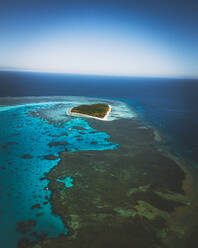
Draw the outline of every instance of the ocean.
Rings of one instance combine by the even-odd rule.
[[[197,143],[198,137],[198,86],[198,80],[192,79],[172,79],[150,78],[140,78],[101,76],[69,75],[26,72],[0,72],[0,97],[47,96],[78,96],[97,97],[119,99],[126,102],[138,111],[142,113],[142,117],[147,121],[153,124],[169,137],[172,145],[176,146],[178,150],[197,163],[198,163],[198,147]]]
[[[68,229],[62,222],[60,216],[54,215],[49,200],[51,194],[47,187],[48,183],[44,175],[60,162],[59,154],[64,151],[72,152],[79,151],[101,151],[118,149],[119,145],[110,140],[108,133],[94,129],[89,123],[80,118],[74,119],[65,115],[65,110],[75,105],[101,102],[108,103],[117,109],[111,116],[112,120],[122,118],[133,118],[137,115],[143,122],[154,126],[165,137],[168,148],[189,161],[193,167],[198,167],[198,133],[197,129],[198,123],[198,80],[176,79],[141,78],[99,76],[71,75],[24,72],[10,72],[0,72],[0,119],[0,158],[1,166],[0,177],[1,181],[0,198],[1,203],[0,212],[2,222],[0,226],[1,240],[2,247],[15,248],[19,240],[24,237],[33,240],[47,237],[55,237],[60,234],[67,235]],[[69,175],[56,179],[56,181],[64,183],[66,189],[75,186],[75,180]],[[17,108],[12,106],[20,104]],[[36,225],[35,220],[37,221],[39,229]],[[31,226],[31,234],[29,230]]]

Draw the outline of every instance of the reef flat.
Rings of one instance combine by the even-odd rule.
[[[60,216],[63,222],[68,229],[68,234],[54,238],[50,238],[27,244],[25,246],[21,243],[20,247],[37,248],[107,248],[111,247],[118,248],[176,248],[197,247],[198,221],[197,206],[198,202],[197,181],[193,168],[181,158],[177,156],[166,148],[166,141],[154,128],[137,119],[118,119],[111,122],[99,122],[94,119],[86,120],[91,127],[102,132],[107,132],[111,136],[110,141],[120,145],[115,149],[100,151],[78,151],[72,152],[66,151],[61,153],[61,159],[57,166],[53,167],[46,177],[49,181],[48,186],[52,193],[50,199],[54,213]],[[65,177],[72,177],[72,187],[65,187]]]
[[[21,98],[7,98],[0,98],[0,118],[1,122],[0,139],[0,179],[1,183],[0,192],[0,213],[1,217],[0,234],[0,243],[2,247],[17,247],[17,242],[20,245],[30,241],[43,239],[45,237],[51,238],[56,237],[61,234],[67,234],[67,229],[59,216],[52,213],[49,199],[52,192],[48,189],[48,182],[46,175],[60,160],[59,154],[63,151],[96,150],[116,149],[117,145],[109,141],[110,136],[106,133],[98,131],[90,127],[88,123],[83,119],[76,118],[66,115],[65,110],[79,103],[79,99],[65,97],[63,102],[60,98],[53,98],[39,97]],[[65,188],[73,187],[73,179],[69,175],[64,178],[57,178],[58,182],[63,183]],[[88,99],[84,98],[84,102],[98,102],[98,99]],[[114,103],[123,109],[122,104]]]

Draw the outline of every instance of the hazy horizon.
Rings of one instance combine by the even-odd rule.
[[[198,3],[192,0],[187,2],[176,0],[171,2],[151,0],[152,1],[141,0],[137,2],[125,0],[110,1],[98,0],[92,1],[84,0],[72,2],[59,0],[43,2],[38,0],[30,1],[21,0],[17,3],[11,0],[2,3],[0,13],[0,30],[1,34],[0,49],[0,68],[58,73],[96,75],[141,76],[145,77],[198,78],[198,35],[197,31],[198,21]]]
[[[51,74],[65,75],[71,76],[69,75],[76,76],[88,76],[109,77],[113,77],[117,78],[121,77],[126,78],[145,78],[150,79],[148,78],[159,79],[175,79],[182,80],[198,80],[198,76],[196,77],[184,76],[186,77],[178,76],[168,76],[164,75],[159,76],[151,75],[128,75],[110,74],[97,74],[79,73],[60,72],[46,71],[38,71],[21,69],[7,68],[0,68],[0,72],[17,72],[32,73]]]

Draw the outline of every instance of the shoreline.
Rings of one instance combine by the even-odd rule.
[[[73,116],[72,115],[85,117],[90,118],[96,119],[99,120],[108,121],[108,117],[110,113],[112,110],[112,109],[111,105],[108,104],[109,109],[106,114],[103,118],[96,117],[89,115],[78,113],[71,112],[72,108],[71,108],[67,110],[66,109],[66,114],[69,115]]]

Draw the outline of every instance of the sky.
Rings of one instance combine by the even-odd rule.
[[[81,74],[87,74],[131,76],[174,77],[198,78],[198,0],[54,0],[0,0],[0,70],[14,69],[47,72]]]

